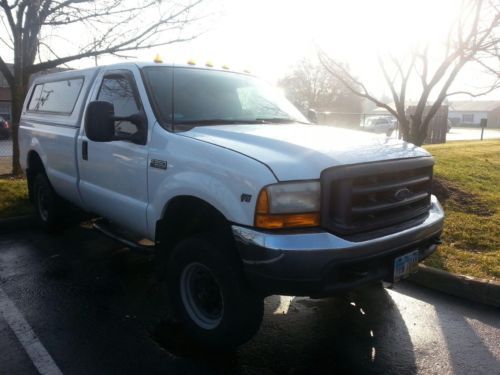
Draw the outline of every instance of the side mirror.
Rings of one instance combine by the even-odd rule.
[[[114,107],[112,103],[104,101],[94,101],[88,104],[86,115],[85,124],[85,131],[86,135],[91,141],[98,142],[108,142],[114,140],[115,131],[114,120]]]
[[[91,141],[98,142],[107,142],[119,140],[125,140],[140,144],[146,144],[147,134],[147,120],[144,114],[140,112],[129,116],[114,116],[114,107],[112,103],[104,101],[94,101],[88,104],[85,123],[85,131],[87,136]],[[116,134],[115,121],[128,121],[134,124],[137,128],[136,134]]]

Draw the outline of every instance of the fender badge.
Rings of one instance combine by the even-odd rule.
[[[241,194],[241,202],[244,202],[249,203],[251,201],[252,195],[248,194]]]
[[[153,158],[150,162],[150,167],[159,169],[166,170],[167,168],[167,162],[162,160],[154,159]]]

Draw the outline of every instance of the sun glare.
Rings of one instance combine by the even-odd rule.
[[[337,60],[347,63],[354,74],[359,77],[377,94],[387,93],[377,62],[378,54],[402,57],[417,46],[429,45],[430,65],[440,60],[449,27],[457,16],[461,0],[351,0],[347,1],[319,0],[222,0],[214,1],[211,9],[215,22],[209,22],[201,27],[202,35],[191,42],[169,45],[151,50],[137,51],[134,55],[137,59],[150,61],[158,53],[167,61],[184,63],[192,58],[202,63],[210,60],[215,68],[227,64],[232,69],[242,71],[246,69],[274,83],[303,58],[315,58],[318,47]],[[99,57],[99,64],[117,63],[118,57]],[[75,67],[89,66],[89,61],[74,62]],[[472,80],[467,71],[460,79]]]
[[[219,22],[210,26],[207,34],[189,44],[168,47],[171,54],[183,61],[193,56],[201,61],[216,60],[237,67],[249,67],[251,71],[270,79],[275,79],[283,74],[283,70],[291,66],[305,56],[315,56],[318,45],[327,52],[347,62],[356,70],[369,76],[373,74],[374,64],[366,64],[367,60],[375,59],[378,52],[401,54],[420,43],[438,43],[445,38],[447,29],[456,12],[458,0],[422,1],[394,0],[371,1],[365,0],[341,1],[311,0],[307,1],[274,1],[256,0],[251,2],[241,0],[225,1]]]

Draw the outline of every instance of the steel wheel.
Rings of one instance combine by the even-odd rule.
[[[224,305],[221,290],[219,284],[210,269],[200,263],[190,263],[183,270],[180,277],[180,294],[186,311],[195,324],[205,329],[214,329],[219,325],[222,319],[224,311]]]
[[[263,315],[263,298],[247,286],[242,267],[237,256],[237,250],[231,240],[225,237],[226,233],[200,233],[179,242],[170,252],[166,272],[166,280],[168,293],[175,315],[189,336],[197,344],[202,345],[213,350],[231,350],[250,339],[259,328]]]

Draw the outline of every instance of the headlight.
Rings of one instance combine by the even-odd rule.
[[[312,227],[320,225],[320,185],[319,181],[307,181],[303,182],[281,183],[268,186],[261,190],[256,205],[255,226],[260,228],[271,229],[298,227]]]

